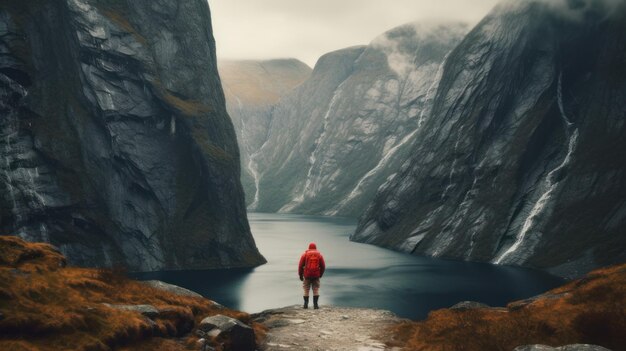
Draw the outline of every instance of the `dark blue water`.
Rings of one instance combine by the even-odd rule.
[[[266,309],[301,303],[302,298],[301,285],[297,273],[298,260],[310,241],[315,241],[326,260],[327,270],[322,280],[320,303],[336,305],[388,309],[401,316],[414,319],[422,319],[432,310],[450,306],[460,301],[467,300],[479,301],[494,306],[502,306],[513,300],[525,298],[538,294],[562,284],[563,280],[539,271],[480,263],[460,262],[408,255],[365,244],[350,242],[348,237],[355,227],[355,221],[351,219],[279,214],[266,214],[250,213],[249,217],[251,228],[258,247],[269,263],[254,269],[162,272],[135,274],[138,279],[157,279],[188,288],[229,307],[253,313]]]

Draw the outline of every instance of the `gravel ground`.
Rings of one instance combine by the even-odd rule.
[[[359,308],[352,308],[328,306],[321,306],[320,310],[304,309],[298,305],[287,307],[265,311],[253,316],[255,320],[270,328],[266,342],[262,349],[266,351],[279,350],[331,350],[335,351],[348,350],[368,351],[373,350],[400,350],[397,348],[390,348],[380,341],[386,327],[404,320],[389,311]]]

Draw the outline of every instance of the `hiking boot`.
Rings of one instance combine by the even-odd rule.
[[[309,297],[310,296],[304,296],[303,299],[304,299],[304,303],[303,307],[304,309],[308,309]]]
[[[314,296],[313,300],[314,304],[314,309],[319,309],[318,301],[319,297],[320,296]]]

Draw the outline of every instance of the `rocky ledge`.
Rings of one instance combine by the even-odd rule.
[[[66,350],[69,344],[73,350],[169,350],[240,350],[244,351],[261,350],[441,350],[592,351],[623,350],[626,340],[626,265],[610,267],[595,271],[584,278],[535,297],[511,303],[504,307],[492,307],[472,301],[463,301],[447,309],[432,311],[426,320],[416,322],[401,318],[388,311],[371,309],[324,306],[319,310],[303,309],[298,305],[269,310],[253,315],[231,310],[188,290],[158,281],[140,282],[130,280],[112,270],[67,267],[65,259],[55,248],[47,244],[28,243],[17,238],[0,236],[0,350]]]
[[[389,350],[384,341],[383,334],[388,328],[406,320],[400,318],[388,311],[372,309],[339,307],[335,306],[321,306],[320,310],[304,309],[299,304],[282,308],[269,310],[252,315],[252,320],[270,329],[261,350],[361,350]],[[400,350],[401,348],[395,346],[392,350]]]

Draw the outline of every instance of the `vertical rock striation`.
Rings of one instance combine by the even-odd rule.
[[[574,276],[596,267],[626,260],[626,162],[626,124],[626,71],[622,68],[626,58],[626,10],[623,2],[599,1],[581,2],[509,1],[497,7],[470,32],[450,55],[445,65],[431,115],[418,135],[410,156],[396,177],[383,185],[361,219],[352,239],[417,254],[544,268],[561,275]]]
[[[272,111],[272,124],[266,141],[255,157],[259,166],[259,194],[256,208],[260,211],[355,216],[362,212],[374,195],[377,188],[399,168],[428,115],[439,80],[442,65],[448,54],[460,41],[469,28],[458,23],[438,24],[409,24],[395,28],[373,40],[368,46],[352,47],[326,54],[319,59],[310,78],[292,92],[281,99]]]
[[[217,69],[208,5],[203,0],[184,1],[65,0],[52,2],[9,0],[0,5],[0,147],[3,156],[0,162],[0,227],[4,233],[15,233],[29,240],[44,240],[58,246],[72,263],[82,265],[106,265],[123,264],[134,270],[185,269],[250,266],[264,262],[250,234],[240,182],[239,154],[234,130],[225,108],[224,98]]]
[[[248,60],[219,60],[218,66],[224,89],[227,109],[233,121],[240,145],[242,174],[242,182],[246,196],[246,203],[249,209],[255,210],[258,204],[260,191],[259,186],[260,176],[258,163],[256,158],[261,148],[267,139],[272,122],[272,114],[274,107],[282,97],[289,93],[307,79],[311,73],[311,68],[301,61],[294,59],[275,59],[262,61]]]

